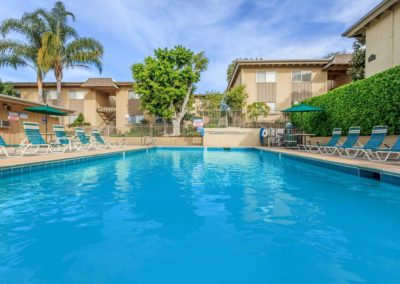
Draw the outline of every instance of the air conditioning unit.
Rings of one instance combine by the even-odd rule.
[[[10,121],[6,120],[0,120],[0,128],[10,128],[11,126]]]

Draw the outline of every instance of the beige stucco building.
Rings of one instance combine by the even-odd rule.
[[[332,89],[350,82],[351,79],[347,72],[351,55],[347,54],[341,54],[329,59],[299,60],[237,60],[230,82],[228,84],[228,90],[239,85],[245,85],[248,96],[247,105],[257,102],[264,102],[268,104],[270,108],[270,112],[269,119],[273,119],[278,117],[281,110],[291,106],[294,102],[300,102],[306,99],[323,94]]]
[[[61,101],[56,101],[56,83],[43,83],[44,94],[47,103],[69,109],[73,110],[76,112],[62,121],[66,125],[73,122],[80,113],[84,114],[85,121],[89,122],[92,126],[100,129],[104,129],[109,126],[123,132],[131,123],[138,123],[144,118],[142,110],[140,108],[140,103],[139,96],[133,92],[133,82],[116,82],[109,78],[91,78],[84,82],[68,82],[62,83]],[[34,101],[38,101],[37,88],[36,83],[13,83],[15,89],[20,92],[21,99]]]
[[[3,95],[0,94],[0,136],[9,144],[19,144],[25,137],[25,135],[22,123],[25,122],[36,122],[39,124],[40,132],[46,135],[46,122],[47,126],[48,132],[53,132],[52,129],[53,124],[59,124],[60,117],[48,116],[38,113],[29,112],[24,108],[31,107],[42,106],[43,104],[15,97]],[[57,107],[52,105],[50,106],[72,115],[73,111],[65,108]]]
[[[356,38],[359,37],[364,37],[366,44],[366,61],[365,72],[367,77],[400,64],[400,0],[385,0],[378,5],[343,33],[343,36]]]

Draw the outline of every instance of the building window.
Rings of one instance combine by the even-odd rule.
[[[44,96],[46,99],[47,100],[57,100],[57,91],[53,90],[45,90],[44,92]]]
[[[292,82],[311,82],[312,74],[312,72],[310,71],[292,71]]]
[[[128,123],[131,124],[137,124],[141,123],[141,122],[144,118],[144,116],[142,115],[130,115],[128,118]]]
[[[256,83],[272,83],[276,82],[276,72],[258,71],[256,73]]]
[[[67,118],[69,118],[69,123],[72,123],[77,119],[78,115],[71,115]]]
[[[80,100],[84,100],[85,96],[85,93],[87,92],[83,91],[72,90],[70,91],[69,92],[69,99]]]
[[[128,93],[128,99],[131,100],[136,99],[140,99],[140,96],[133,91],[134,90],[129,90]]]
[[[267,102],[268,107],[269,105],[270,111],[271,112],[276,112],[276,103],[274,102]]]

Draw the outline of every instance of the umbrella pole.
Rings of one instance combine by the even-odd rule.
[[[45,130],[46,134],[45,132],[46,138],[46,144],[48,142],[47,138],[48,139],[47,131],[48,133],[48,123],[47,125],[48,121],[48,115],[46,112],[46,125],[45,123],[46,127],[46,132]]]

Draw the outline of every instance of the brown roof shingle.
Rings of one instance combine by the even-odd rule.
[[[80,86],[84,87],[93,88],[99,87],[103,87],[118,88],[118,87],[112,78],[90,78]]]

